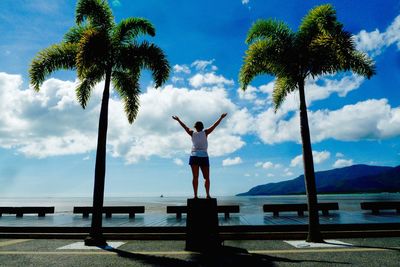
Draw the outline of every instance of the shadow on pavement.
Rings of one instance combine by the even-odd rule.
[[[250,253],[245,249],[227,246],[223,246],[219,249],[211,252],[195,253],[191,254],[187,260],[168,257],[141,254],[108,247],[103,249],[111,252],[115,252],[118,256],[141,262],[141,263],[158,266],[169,266],[173,267],[186,266],[228,266],[232,267],[239,266],[241,267],[246,266],[276,266],[275,262],[296,263],[303,263],[328,264],[350,264],[346,262],[318,261],[320,260],[295,260],[279,257]]]
[[[202,266],[269,266],[276,266],[276,263],[280,262],[291,263],[302,263],[309,262],[307,263],[326,264],[350,264],[346,262],[321,261],[315,260],[294,260],[286,258],[253,253],[250,253],[245,249],[227,246],[223,246],[218,251],[213,252],[197,254],[193,254],[191,258],[193,261]]]
[[[359,248],[376,249],[389,250],[393,251],[400,252],[400,248],[393,247],[377,246],[358,245],[352,245],[340,244],[340,246],[351,248]],[[330,244],[334,244],[336,243],[325,242],[323,243]]]

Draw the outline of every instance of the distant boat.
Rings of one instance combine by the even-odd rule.
[[[162,199],[164,197],[162,193],[160,196]]]

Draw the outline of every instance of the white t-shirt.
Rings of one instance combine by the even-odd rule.
[[[193,143],[191,154],[192,156],[203,157],[208,157],[207,148],[208,148],[208,144],[207,137],[205,131],[202,131],[198,132],[194,131],[192,135],[192,145]]]

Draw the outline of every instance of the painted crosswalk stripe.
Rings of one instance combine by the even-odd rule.
[[[325,240],[325,242],[323,243],[319,243],[307,242],[303,240],[292,240],[290,241],[283,241],[286,243],[296,248],[302,249],[307,248],[332,248],[337,247],[335,248],[344,247],[352,247],[353,245],[349,243],[347,243],[337,240]]]
[[[110,241],[112,242],[107,242],[108,246],[104,247],[89,246],[85,246],[84,242],[75,242],[71,244],[57,248],[59,250],[93,250],[106,249],[104,250],[110,249],[117,248],[121,246],[127,242]]]

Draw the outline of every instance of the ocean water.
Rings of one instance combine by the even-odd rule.
[[[219,205],[228,205],[232,204],[239,205],[242,214],[259,214],[262,210],[262,204],[295,203],[306,203],[306,195],[286,195],[284,196],[230,196],[216,197]],[[72,213],[73,206],[88,206],[92,205],[92,198],[86,197],[64,197],[12,198],[0,198],[0,206],[55,206],[55,212],[59,214],[64,213]],[[187,197],[106,197],[103,205],[136,205],[145,206],[146,213],[155,214],[165,214],[167,205],[186,205]],[[318,195],[318,202],[338,202],[340,210],[347,211],[360,211],[360,202],[367,201],[400,201],[400,193],[381,193],[377,194],[344,194]]]

